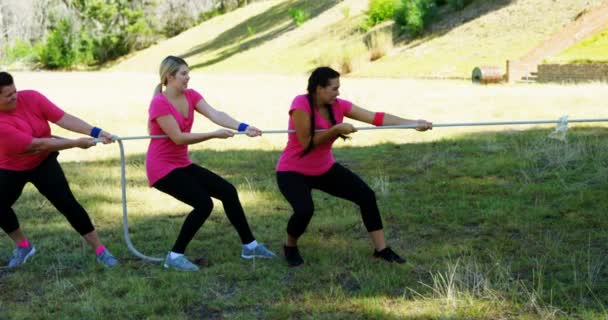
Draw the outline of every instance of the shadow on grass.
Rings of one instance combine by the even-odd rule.
[[[423,39],[415,44],[412,48],[420,45],[446,34],[452,30],[460,26],[494,11],[498,10],[512,4],[515,0],[490,0],[488,1],[474,1],[472,5],[467,6],[463,10],[455,12],[451,10],[446,10],[440,11],[437,17],[438,21],[431,25],[430,29],[423,34]],[[393,29],[393,38],[394,42],[404,44],[412,40],[407,34],[403,34],[399,26],[395,26]],[[445,5],[444,8],[449,9],[449,5]]]
[[[226,48],[219,53],[218,57],[208,61],[191,66],[191,69],[201,68],[225,60],[238,53],[261,45],[283,34],[296,28],[296,26],[289,13],[289,9],[299,8],[308,12],[311,19],[319,15],[339,3],[341,1],[333,0],[314,1],[298,0],[292,0],[274,6],[265,12],[249,18],[233,28],[222,33],[212,40],[194,47],[189,51],[179,56],[185,59],[208,50],[215,50]],[[257,34],[263,35],[255,38],[256,33]]]
[[[316,208],[315,215],[299,245],[306,265],[295,269],[287,268],[283,261],[244,261],[239,258],[240,242],[219,204],[189,247],[187,254],[195,258],[202,255],[213,263],[207,270],[181,284],[198,298],[179,307],[193,318],[215,313],[218,317],[249,316],[253,318],[317,317],[421,319],[434,316],[408,316],[404,305],[394,313],[379,300],[390,304],[413,303],[423,296],[444,298],[432,275],[448,274],[448,265],[461,265],[455,289],[481,300],[488,298],[476,291],[479,284],[469,279],[482,279],[490,291],[509,305],[525,305],[530,298],[520,291],[523,287],[539,301],[570,314],[601,312],[608,301],[606,254],[608,239],[608,199],[605,193],[608,187],[608,128],[571,128],[568,143],[547,139],[548,130],[535,130],[477,133],[453,139],[417,144],[382,144],[369,147],[335,148],[336,159],[361,176],[375,191],[383,218],[388,243],[409,260],[404,266],[391,265],[371,258],[372,248],[356,207],[350,203],[319,192],[313,192]],[[192,160],[223,176],[237,187],[251,227],[258,240],[280,254],[291,209],[276,187],[274,167],[280,153],[272,151],[231,150],[222,152],[204,150],[191,153]],[[145,254],[162,256],[171,246],[187,213],[148,216],[135,211],[129,225],[134,245]],[[35,189],[26,190],[15,210],[33,236],[60,248],[67,237],[78,239],[62,216],[47,208],[37,213]],[[127,277],[178,277],[154,271],[159,265],[143,263],[130,254],[122,242],[121,220],[116,219],[115,225],[102,229],[102,235],[121,259],[126,270],[137,270]],[[62,164],[70,181],[77,181],[81,190],[97,178],[86,171],[86,166],[117,166],[117,161],[67,163]],[[114,196],[75,194],[88,204],[111,201],[120,206]],[[140,170],[143,154],[126,158]],[[2,253],[11,250],[7,240],[0,244]],[[529,312],[518,308],[501,314],[519,314]],[[117,181],[105,180],[109,188],[116,188]]]

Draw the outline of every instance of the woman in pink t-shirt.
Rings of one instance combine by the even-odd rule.
[[[317,189],[338,197],[346,199],[359,205],[364,224],[371,237],[375,249],[373,256],[391,262],[402,263],[406,261],[385,244],[383,227],[374,192],[361,178],[335,161],[331,149],[333,142],[339,137],[345,138],[348,134],[356,132],[355,126],[342,122],[345,117],[376,125],[416,125],[418,131],[432,130],[432,123],[422,120],[410,120],[383,113],[375,113],[359,107],[346,100],[338,99],[340,83],[339,73],[329,67],[321,67],[314,70],[308,80],[308,94],[297,96],[293,101],[290,109],[289,130],[295,129],[295,133],[289,133],[288,142],[277,164],[277,181],[280,190],[294,210],[287,227],[287,242],[284,247],[285,258],[290,266],[297,266],[303,263],[297,244],[299,238],[304,232],[312,217],[314,209],[311,193],[312,189]],[[325,131],[314,132],[320,129]]]
[[[111,267],[117,264],[117,260],[102,244],[87,213],[74,197],[57,159],[58,151],[76,147],[86,149],[96,144],[92,138],[64,139],[52,137],[48,121],[52,122],[65,129],[82,134],[89,134],[95,138],[101,138],[103,143],[112,143],[112,135],[88,124],[82,120],[63,111],[41,94],[32,90],[17,91],[12,76],[5,72],[0,72],[0,227],[17,244],[7,268],[14,268],[26,262],[36,251],[20,228],[18,220],[12,207],[19,197],[26,183],[31,182],[68,220],[72,226],[93,248],[97,255],[97,261],[106,266]]]
[[[188,260],[184,255],[186,247],[211,213],[213,206],[212,197],[222,201],[226,215],[239,234],[242,244],[241,257],[247,259],[256,257],[272,258],[276,255],[256,241],[249,227],[236,190],[232,184],[213,172],[191,162],[188,156],[188,145],[215,138],[224,139],[234,136],[234,131],[224,129],[203,133],[191,133],[195,110],[218,125],[244,132],[251,137],[260,136],[261,130],[237,121],[225,113],[212,108],[199,93],[188,88],[189,70],[187,63],[179,57],[169,56],[162,61],[160,68],[160,82],[155,91],[149,110],[149,126],[151,135],[168,135],[168,139],[151,139],[146,158],[146,172],[151,186],[193,207],[191,213],[187,216],[172,250],[167,254],[163,266],[180,270],[198,270],[198,267]]]

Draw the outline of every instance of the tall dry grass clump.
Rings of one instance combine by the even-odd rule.
[[[393,40],[391,32],[386,30],[378,30],[370,33],[366,40],[366,44],[369,51],[369,60],[373,62],[383,57],[388,54],[393,47]]]

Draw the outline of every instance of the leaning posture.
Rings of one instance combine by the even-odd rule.
[[[77,133],[88,134],[95,138],[100,138],[104,144],[112,142],[112,135],[62,110],[40,93],[32,90],[17,91],[13,78],[9,73],[0,72],[0,227],[15,242],[16,247],[7,268],[15,268],[25,263],[36,251],[21,228],[15,213],[12,207],[21,194],[26,183],[31,182],[67,219],[71,225],[90,245],[96,253],[96,261],[111,268],[117,264],[117,260],[101,242],[88,214],[78,202],[72,193],[62,169],[57,160],[58,151],[71,148],[88,149],[96,144],[93,138],[64,139],[51,136],[49,121],[63,128]]]
[[[339,73],[329,67],[320,67],[313,71],[308,80],[307,94],[295,96],[289,111],[289,129],[296,131],[288,134],[288,142],[276,166],[278,187],[293,209],[293,214],[288,221],[287,230],[287,241],[284,247],[284,253],[287,263],[291,266],[297,266],[303,263],[297,244],[299,239],[305,231],[313,215],[314,209],[311,191],[317,189],[337,197],[354,202],[359,206],[365,227],[369,233],[375,250],[373,256],[391,262],[402,263],[406,261],[386,245],[382,222],[374,192],[361,178],[340,164],[336,162],[331,151],[332,144],[339,136],[344,138],[349,134],[357,131],[352,124],[342,122],[345,117],[379,126],[386,125],[415,125],[418,131],[432,130],[432,123],[422,120],[408,120],[389,114],[372,112],[357,106],[346,100],[338,98],[340,84]],[[321,129],[325,131],[314,132]]]
[[[247,259],[256,257],[272,258],[276,255],[256,241],[250,229],[236,190],[233,185],[218,175],[192,162],[188,155],[188,145],[205,141],[213,138],[224,139],[234,136],[233,130],[221,129],[204,133],[191,133],[195,111],[206,117],[217,125],[244,132],[250,137],[260,136],[261,131],[253,126],[238,122],[227,114],[212,108],[196,90],[188,89],[189,75],[189,67],[183,59],[175,56],[167,56],[160,65],[160,84],[156,87],[149,109],[149,119],[148,123],[151,135],[167,135],[169,139],[152,139],[147,152],[146,161],[147,177],[151,186],[193,207],[183,224],[173,247],[164,260],[163,267],[186,271],[198,270],[198,266],[189,261],[184,254],[187,246],[209,216],[213,208],[212,197],[221,200],[228,219],[236,229],[242,243],[241,257]]]

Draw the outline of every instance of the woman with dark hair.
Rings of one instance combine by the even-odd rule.
[[[312,217],[314,209],[311,193],[312,189],[317,189],[338,197],[354,202],[359,206],[365,227],[369,233],[375,249],[373,256],[389,262],[403,263],[406,261],[385,244],[383,227],[374,192],[370,188],[361,178],[335,161],[331,149],[333,142],[339,137],[345,138],[349,134],[357,131],[353,125],[342,121],[346,117],[378,126],[387,125],[415,125],[418,131],[432,130],[432,123],[422,120],[410,120],[380,112],[375,113],[359,107],[348,101],[338,98],[340,84],[338,72],[328,67],[321,67],[314,70],[308,80],[307,94],[295,97],[290,108],[289,129],[296,132],[288,134],[288,142],[277,164],[277,181],[280,190],[292,207],[294,211],[287,225],[287,241],[284,247],[285,258],[290,266],[297,266],[303,263],[297,244],[300,237],[304,232]],[[325,131],[314,132],[320,129]]]
[[[181,57],[167,56],[160,65],[160,82],[154,91],[154,95],[150,104],[148,124],[152,135],[167,135],[169,139],[151,139],[146,158],[146,172],[151,186],[193,207],[192,211],[187,217],[173,246],[164,260],[164,267],[187,271],[199,270],[197,266],[188,260],[184,255],[186,247],[212,212],[213,204],[211,197],[218,199],[222,202],[226,215],[236,230],[242,243],[241,257],[245,259],[259,258],[274,258],[275,254],[256,241],[249,227],[235,187],[220,176],[191,162],[188,156],[188,145],[215,138],[224,139],[234,136],[234,131],[223,129],[205,133],[191,133],[195,111],[222,127],[234,129],[253,137],[261,135],[261,131],[255,127],[237,121],[225,113],[212,108],[197,91],[187,88],[190,77],[188,65]]]
[[[117,265],[117,260],[101,242],[87,213],[74,197],[70,189],[61,167],[57,161],[58,151],[71,148],[87,149],[95,145],[95,138],[100,138],[104,144],[112,142],[112,134],[92,126],[82,120],[63,111],[37,91],[29,90],[17,91],[12,76],[5,72],[0,72],[0,227],[17,244],[7,268],[15,268],[26,262],[36,251],[20,227],[18,220],[12,207],[19,197],[26,183],[30,182],[63,214],[74,229],[91,245],[97,256],[97,261],[106,266],[111,267]],[[94,138],[61,139],[52,137],[49,125],[49,121],[65,129],[78,133],[90,135]]]

